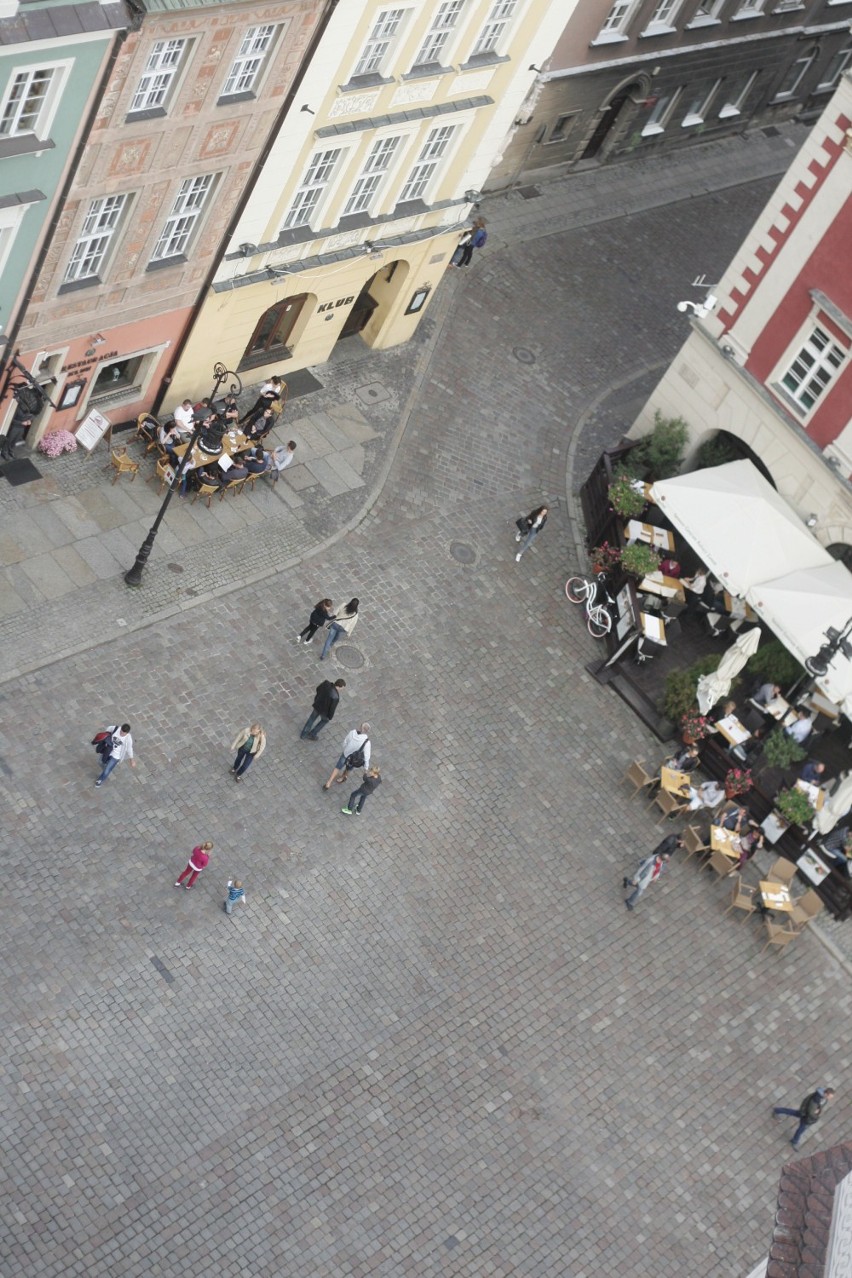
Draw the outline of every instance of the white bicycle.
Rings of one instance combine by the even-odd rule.
[[[613,604],[606,585],[606,574],[600,573],[591,579],[580,576],[572,576],[565,582],[565,594],[571,604],[584,605],[588,631],[595,639],[602,638],[612,630],[612,616],[610,610]]]

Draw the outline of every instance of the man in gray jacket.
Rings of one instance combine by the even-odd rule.
[[[652,854],[641,861],[633,878],[623,877],[623,887],[634,889],[625,901],[626,908],[632,911],[639,897],[650,885],[660,877],[675,848],[683,846],[683,841],[678,835],[668,835],[657,847]]]

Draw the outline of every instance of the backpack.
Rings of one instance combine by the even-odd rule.
[[[113,745],[113,735],[114,729],[109,729],[96,734],[91,743],[98,754],[105,758],[112,749]]]
[[[370,738],[367,738],[363,744],[345,758],[345,766],[346,770],[353,770],[365,767],[365,747]]]
[[[474,235],[473,235],[471,243],[474,248],[479,248],[483,247],[487,239],[487,232],[482,228],[478,228]]]

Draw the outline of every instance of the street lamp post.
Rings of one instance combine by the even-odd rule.
[[[181,459],[173,480],[167,491],[156,518],[138,552],[134,564],[124,575],[125,583],[130,587],[138,587],[142,585],[142,574],[153,547],[158,530],[174,492],[178,487],[204,426],[203,420],[195,423],[193,433]],[[223,383],[229,378],[233,379],[230,388],[230,394],[239,394],[242,390],[242,384],[238,374],[228,369],[222,363],[218,362],[213,366],[214,384],[210,399],[212,405]]]

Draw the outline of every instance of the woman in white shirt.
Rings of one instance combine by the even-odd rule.
[[[343,610],[329,622],[327,635],[320,659],[324,660],[331,648],[338,640],[342,634],[351,635],[358,621],[359,600],[357,597],[350,600]]]

